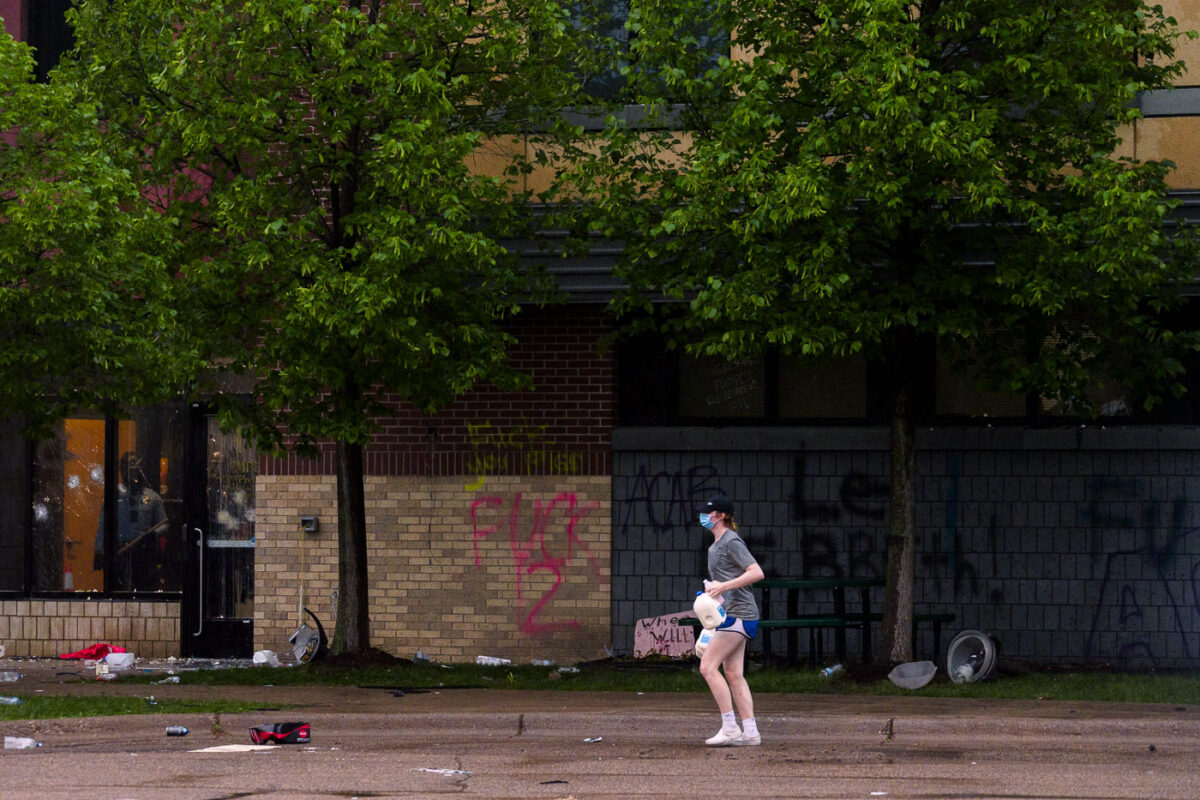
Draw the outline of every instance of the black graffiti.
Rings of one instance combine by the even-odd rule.
[[[794,457],[793,488],[790,505],[793,519],[802,523],[816,523],[801,526],[802,577],[877,577],[882,575],[882,528],[844,527],[846,523],[863,522],[870,524],[884,521],[890,488],[888,483],[856,471],[849,472],[837,479],[836,500],[812,500],[809,496],[809,488],[813,480],[807,473],[807,454],[801,453]]]
[[[1091,525],[1091,553],[1104,559],[1103,572],[1085,652],[1088,657],[1101,656],[1156,661],[1160,658],[1148,633],[1169,633],[1143,629],[1149,623],[1142,609],[1155,606],[1168,608],[1175,622],[1173,634],[1178,635],[1184,659],[1200,656],[1200,645],[1188,634],[1192,626],[1185,619],[1191,613],[1200,613],[1197,579],[1200,561],[1190,564],[1191,586],[1170,577],[1169,571],[1184,554],[1196,551],[1193,537],[1200,536],[1200,528],[1185,528],[1189,503],[1185,497],[1177,497],[1168,504],[1158,500],[1144,498],[1142,481],[1132,478],[1100,477],[1091,482],[1087,518]],[[1134,532],[1134,544],[1104,552],[1104,531]],[[1117,634],[1116,652],[1101,652],[1104,634]],[[1149,580],[1131,580],[1126,576],[1142,574],[1148,564],[1156,577]],[[1192,607],[1176,595],[1176,589],[1191,588]],[[1105,623],[1104,611],[1112,608],[1116,623]]]
[[[958,542],[958,533],[954,532],[950,552],[931,548],[920,553],[920,562],[931,575],[939,572],[952,578],[954,595],[959,596],[965,578],[968,585],[968,594],[975,597],[980,590],[977,570],[971,560],[963,555]]]
[[[781,546],[776,535],[769,526],[756,526],[740,529],[739,534],[761,568],[769,575],[774,575],[774,555]],[[707,550],[710,542],[706,539],[702,539],[699,552],[700,558],[701,574],[707,576]]]
[[[884,573],[882,566],[883,554],[880,545],[880,536],[866,529],[854,529],[835,534],[823,532],[806,533],[802,541],[803,568],[801,578],[825,577],[881,577]],[[835,542],[838,538],[844,540],[845,548],[839,548]]]
[[[811,520],[823,523],[837,523],[843,516],[862,517],[872,520],[884,520],[886,512],[883,502],[888,499],[889,484],[858,472],[850,472],[841,478],[837,494],[838,501],[812,501],[807,498],[806,455],[797,455],[794,462],[794,489],[792,495],[793,518],[800,521]]]
[[[624,515],[622,521],[622,531],[627,533],[631,525],[636,525],[635,516],[640,509],[646,514],[646,522],[656,532],[665,532],[677,526],[690,524],[695,516],[698,503],[704,498],[723,491],[716,481],[717,469],[710,465],[699,465],[686,470],[672,472],[664,471],[649,474],[646,467],[641,465],[628,494],[623,501]]]

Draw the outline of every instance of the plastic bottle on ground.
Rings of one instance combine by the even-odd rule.
[[[821,670],[821,676],[824,678],[832,678],[840,675],[844,672],[844,668],[842,664],[838,663]]]
[[[17,705],[23,702],[21,698],[13,696],[0,696],[0,705]]]
[[[30,749],[42,746],[40,743],[29,737],[19,737],[5,736],[5,749]]]
[[[962,682],[972,682],[976,674],[984,661],[984,654],[981,652],[976,652],[971,654],[965,662],[957,668],[956,673]]]
[[[481,655],[476,657],[476,664],[491,666],[495,666],[508,665],[512,663],[510,659]]]

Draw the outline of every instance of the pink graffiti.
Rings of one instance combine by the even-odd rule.
[[[547,503],[534,498],[527,536],[521,524],[522,493],[514,493],[507,517],[509,547],[515,568],[516,590],[518,601],[522,600],[523,578],[539,571],[551,572],[555,582],[541,596],[518,625],[521,632],[528,634],[543,634],[580,627],[578,620],[543,622],[537,618],[546,608],[563,583],[563,568],[570,564],[577,549],[582,551],[594,575],[602,577],[598,562],[575,533],[575,525],[600,506],[599,501],[579,502],[574,492],[563,492]],[[480,521],[480,516],[503,513],[505,501],[496,495],[476,499],[471,505],[472,535],[476,569],[482,569],[479,542],[500,530],[502,522],[488,524]],[[558,525],[564,525],[566,553],[555,554],[547,549],[546,535]]]

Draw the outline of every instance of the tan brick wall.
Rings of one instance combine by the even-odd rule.
[[[7,656],[28,657],[54,657],[102,642],[123,647],[145,658],[163,658],[180,655],[180,607],[178,602],[117,601],[113,600],[15,600],[0,600],[0,644],[4,644]]]
[[[368,477],[366,493],[372,646],[408,659],[418,650],[444,662],[472,661],[479,654],[507,657],[519,662],[542,658],[567,663],[602,657],[610,639],[610,480],[608,476],[547,476],[487,477],[482,486],[468,486],[475,478]],[[332,637],[336,621],[337,560],[336,484],[333,476],[260,476],[257,485],[255,647],[290,654],[286,638],[298,627],[300,592]],[[321,529],[315,536],[299,533],[299,516],[318,515]]]

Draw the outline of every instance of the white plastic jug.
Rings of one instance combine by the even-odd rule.
[[[722,605],[704,592],[698,592],[693,605],[693,609],[705,629],[716,629],[725,621],[726,613]]]
[[[705,629],[702,630],[695,643],[695,652],[698,657],[702,657],[704,652],[707,648],[711,641],[715,632],[713,629]]]

